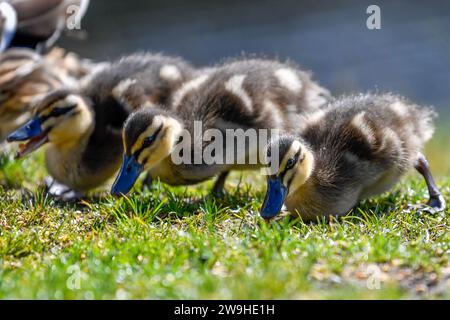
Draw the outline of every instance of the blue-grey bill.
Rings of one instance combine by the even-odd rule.
[[[29,121],[21,127],[15,131],[8,135],[7,140],[9,142],[26,141],[26,143],[22,144],[19,149],[17,153],[16,158],[20,158],[25,156],[36,150],[43,145],[48,142],[48,133],[42,129],[41,122],[39,118],[34,118]]]
[[[128,193],[134,185],[140,174],[143,170],[143,166],[136,161],[135,157],[131,156],[124,155],[122,165],[118,175],[112,187],[111,192],[114,195],[124,195]]]
[[[265,219],[269,219],[275,217],[281,210],[285,200],[287,193],[287,188],[283,184],[279,177],[269,177],[267,185],[267,189],[264,201],[262,207],[260,211],[261,216]]]

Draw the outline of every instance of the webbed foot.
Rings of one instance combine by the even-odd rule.
[[[431,196],[427,204],[429,206],[438,212],[444,211],[446,207],[446,203],[444,197],[440,194],[438,195]]]
[[[226,179],[229,174],[229,171],[225,171],[227,172],[222,172],[217,179],[213,187],[212,192],[213,195],[218,198],[222,198],[225,196],[225,192],[224,188]]]
[[[423,176],[427,185],[428,190],[429,194],[429,200],[426,205],[435,212],[440,212],[445,210],[446,205],[445,200],[436,183],[433,177],[427,160],[423,154],[419,153],[415,167],[419,173]]]
[[[147,175],[143,181],[143,189],[148,189],[149,191],[154,190],[157,188],[155,184],[153,183],[154,179],[148,174]]]
[[[80,192],[74,190],[67,186],[60,183],[59,183],[52,178],[51,177],[47,177],[44,181],[47,187],[47,193],[53,197],[66,202],[74,201],[78,201],[84,197],[84,194]]]

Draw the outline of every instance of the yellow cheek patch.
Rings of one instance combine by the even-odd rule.
[[[158,135],[157,139],[151,147],[143,150],[139,157],[138,162],[144,164],[147,169],[152,167],[158,163],[165,158],[169,156],[180,134],[181,134],[182,128],[179,122],[173,119],[169,118],[163,118],[163,126],[159,135]]]
[[[40,116],[45,116],[43,117],[50,115],[52,111],[56,108],[64,108],[73,105],[80,105],[82,104],[82,100],[78,97],[75,95],[70,95],[65,98],[66,99],[58,100],[47,106],[40,112],[39,113]]]
[[[295,170],[296,167],[295,167],[290,170],[288,170],[283,178],[283,184],[287,187],[289,182],[295,174],[296,173]]]
[[[290,188],[289,192],[290,194],[294,192],[306,182],[310,177],[314,168],[314,157],[312,153],[308,150],[305,150],[304,154],[304,158],[302,162],[298,164],[295,170],[295,175],[293,178]]]
[[[145,165],[147,167],[152,167],[156,161],[161,159],[165,157],[165,148],[163,148],[158,144],[156,144],[147,149],[144,149],[137,159],[138,163]]]
[[[125,153],[127,149],[126,140],[125,129],[122,129],[122,135],[123,149]]]
[[[301,146],[301,144],[299,141],[295,140],[294,140],[290,147],[290,148],[286,154],[283,158],[281,164],[280,162],[280,167],[279,171],[280,173],[284,171],[286,167],[288,160],[294,157],[296,153],[300,150]]]
[[[78,102],[76,111],[71,111],[65,115],[72,115],[69,117],[50,117],[41,124],[43,130],[47,130],[50,129],[49,134],[49,138],[50,142],[59,148],[69,148],[78,143],[88,133],[93,129],[94,121],[93,115],[86,104],[84,104],[82,100],[77,100]],[[67,107],[67,104],[63,105]]]
[[[153,119],[152,123],[149,125],[145,131],[141,133],[131,149],[131,153],[133,154],[142,148],[145,139],[148,137],[152,136],[161,125],[164,121],[164,117],[160,116],[155,116]]]
[[[301,174],[299,175],[305,179],[301,182],[303,183],[306,179],[308,179],[313,169],[314,165],[314,158],[311,152],[305,152],[304,159],[300,166],[298,168],[298,172]]]
[[[42,123],[41,124],[42,129],[46,130],[52,127],[56,124],[57,124],[56,118],[50,118],[48,119]]]
[[[40,117],[44,117],[50,115],[51,111],[52,112],[54,108],[53,104],[52,106],[46,108],[41,112],[39,114]]]

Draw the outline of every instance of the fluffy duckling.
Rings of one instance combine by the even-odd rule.
[[[434,131],[433,120],[435,115],[432,109],[418,106],[398,96],[390,94],[367,94],[341,98],[311,116],[308,122],[298,135],[287,135],[271,143],[267,155],[272,164],[273,174],[268,176],[268,188],[261,212],[262,217],[271,218],[278,215],[284,203],[290,212],[296,213],[307,221],[322,216],[347,214],[360,200],[388,191],[410,168],[416,168],[425,179],[429,190],[430,199],[428,205],[437,210],[445,210],[445,201],[433,179],[426,159],[421,152],[426,142],[431,138]],[[280,165],[273,165],[274,161]]]
[[[46,166],[48,171],[57,182],[68,187],[60,194],[55,194],[66,198],[65,194],[76,197],[89,190],[100,186],[116,172],[120,165],[121,156],[123,152],[121,134],[122,125],[132,110],[145,106],[150,107],[154,104],[166,103],[172,92],[191,76],[193,70],[189,64],[181,59],[155,54],[136,54],[121,59],[111,64],[105,65],[98,71],[86,77],[78,88],[57,90],[47,95],[38,102],[32,119],[8,137],[8,141],[27,141],[19,150],[17,156],[22,157],[47,143],[46,156]]]
[[[124,126],[123,135],[125,154],[121,170],[112,188],[112,193],[118,195],[128,193],[142,171],[148,171],[149,175],[171,185],[181,185],[194,184],[220,174],[213,190],[216,194],[221,194],[229,170],[257,168],[257,164],[232,164],[206,163],[197,147],[202,145],[205,149],[213,140],[207,141],[196,133],[195,124],[200,122],[203,132],[212,129],[224,134],[227,129],[279,129],[288,131],[302,121],[302,116],[324,104],[329,98],[329,92],[312,80],[309,74],[301,70],[294,64],[265,59],[241,59],[213,68],[205,70],[174,93],[165,110],[151,109],[143,109],[131,115]],[[171,155],[180,141],[192,151],[182,157],[189,160],[179,164],[172,162]],[[231,154],[246,160],[250,155],[258,154],[259,150],[226,150],[224,145],[223,155]]]
[[[76,79],[81,77],[87,72],[85,63],[78,59],[75,55],[66,53],[61,49],[55,48],[46,55],[42,56],[29,49],[12,49],[0,54],[0,143],[4,140],[8,134],[23,124],[30,118],[32,105],[45,94],[63,86],[68,86],[73,84]]]

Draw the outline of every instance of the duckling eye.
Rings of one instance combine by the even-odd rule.
[[[142,148],[146,148],[150,146],[154,141],[155,139],[155,135],[154,135],[150,137],[147,137],[145,138],[143,143]]]
[[[51,117],[57,117],[65,114],[69,112],[75,108],[76,108],[76,105],[72,105],[67,107],[62,108],[58,107],[54,108],[49,115]]]
[[[163,127],[163,125],[161,124],[158,129],[154,132],[152,136],[146,137],[143,142],[141,149],[143,149],[149,147],[155,140],[158,135],[161,131]]]
[[[288,160],[286,166],[286,170],[292,169],[294,165],[295,162],[294,159],[292,159],[292,158]]]

